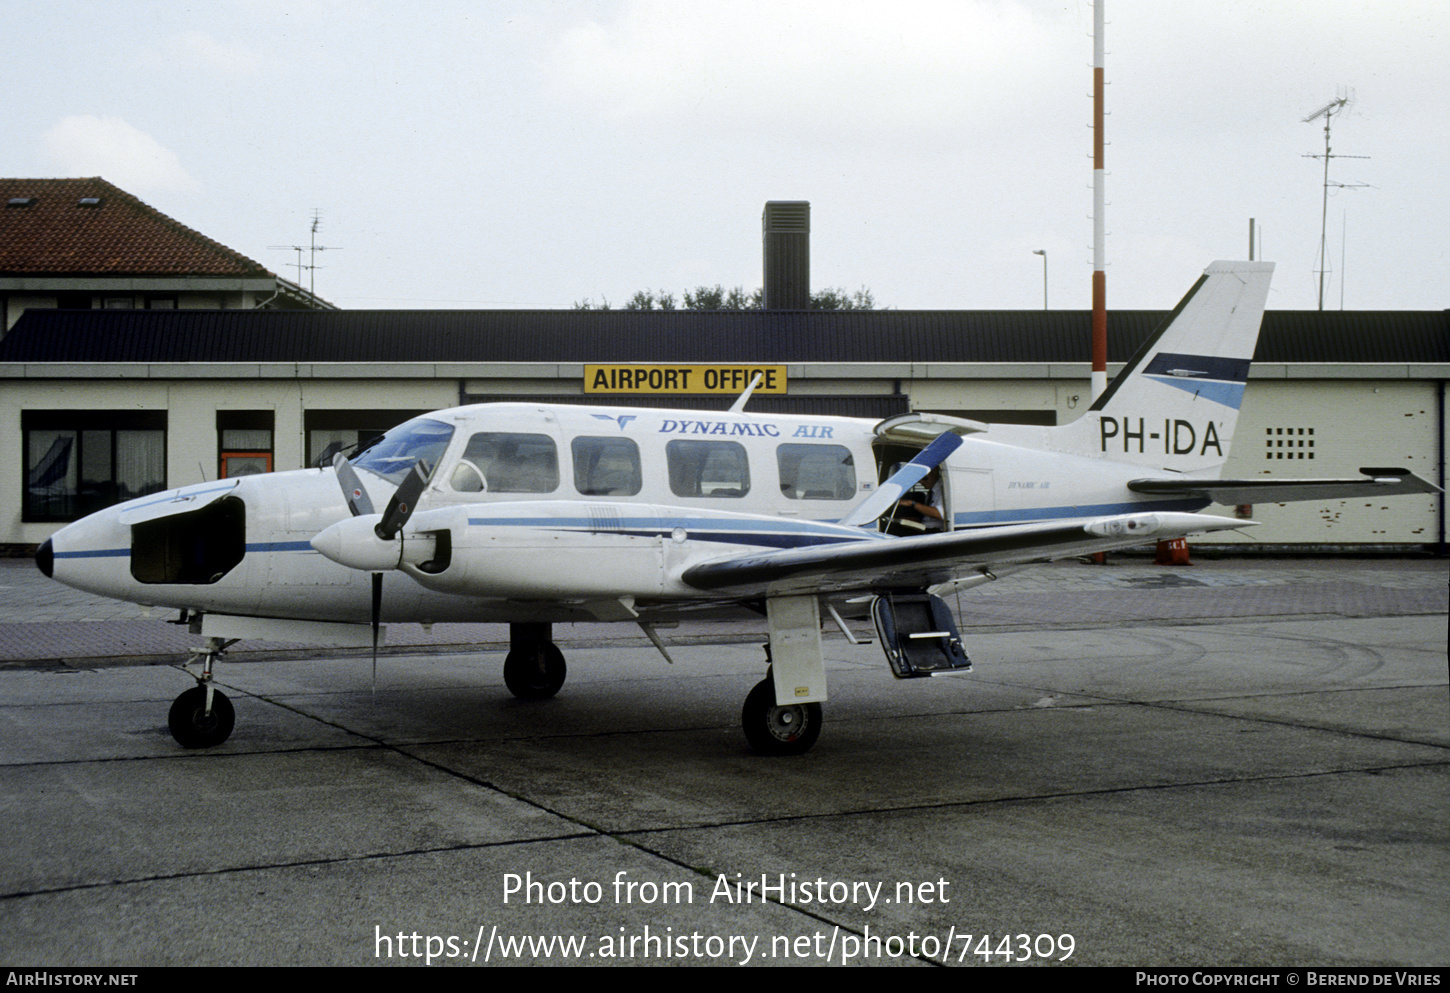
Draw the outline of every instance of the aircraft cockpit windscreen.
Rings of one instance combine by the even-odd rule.
[[[350,460],[353,466],[379,474],[395,484],[400,484],[414,464],[421,460],[425,465],[425,472],[431,472],[444,452],[454,432],[452,425],[421,416],[406,422],[388,431]]]

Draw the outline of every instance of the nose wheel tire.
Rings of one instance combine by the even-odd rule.
[[[509,652],[505,659],[503,673],[505,682],[509,690],[519,699],[545,699],[553,697],[564,684],[567,674],[567,667],[562,653],[551,641]]]
[[[796,755],[805,753],[814,745],[820,733],[823,721],[821,704],[817,703],[795,704],[784,706],[777,706],[773,679],[767,678],[756,685],[746,698],[741,715],[743,730],[753,750],[761,755]]]
[[[210,714],[206,709],[206,687],[198,686],[179,695],[170,708],[168,723],[173,738],[184,748],[201,748],[215,746],[225,741],[232,732],[235,722],[234,708],[229,699],[220,690],[213,690]]]

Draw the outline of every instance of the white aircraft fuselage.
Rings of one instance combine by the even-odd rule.
[[[390,576],[382,606],[384,621],[557,621],[614,616],[606,605],[627,596],[646,615],[718,602],[720,595],[690,586],[680,578],[690,565],[743,551],[890,539],[836,522],[879,486],[874,422],[847,418],[528,404],[484,404],[441,411],[419,418],[449,437],[403,537],[402,575]],[[199,612],[359,622],[370,618],[368,568],[352,568],[320,553],[312,543],[330,527],[353,520],[331,467],[256,475],[193,485],[129,501],[65,527],[51,539],[54,578],[114,599]],[[1127,490],[1140,466],[968,436],[942,466],[949,528],[1204,508],[1208,499],[1148,497]],[[396,483],[363,464],[357,473],[374,505],[385,504]],[[449,567],[430,573],[438,531],[450,533]],[[517,440],[537,450],[505,467],[496,448]],[[1041,429],[993,425],[990,437],[1044,437]],[[464,457],[470,444],[494,445],[488,465]],[[405,468],[428,452],[389,451],[389,458]],[[397,554],[365,567],[393,570]]]

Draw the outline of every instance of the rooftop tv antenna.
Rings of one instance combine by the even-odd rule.
[[[304,268],[308,273],[308,293],[314,306],[317,301],[315,290],[315,270],[320,267],[315,264],[316,253],[331,250],[341,250],[339,247],[316,245],[316,236],[320,228],[320,209],[313,207],[309,246],[293,245],[269,246],[270,249],[297,251],[297,261],[293,264],[298,270],[297,282],[300,288],[302,281],[302,275]],[[309,252],[308,263],[304,265],[300,254],[304,251]]]
[[[1323,195],[1318,268],[1318,310],[1324,310],[1324,283],[1327,266],[1327,200],[1331,186],[1346,188],[1356,188],[1368,185],[1360,183],[1351,184],[1331,182],[1329,175],[1330,160],[1336,158],[1368,159],[1369,156],[1333,154],[1331,148],[1331,130],[1334,119],[1354,101],[1353,90],[1348,90],[1345,94],[1331,101],[1304,118],[1302,122],[1307,123],[1324,118],[1325,152],[1321,155],[1315,154],[1303,156],[1310,158],[1322,158],[1324,162]]]

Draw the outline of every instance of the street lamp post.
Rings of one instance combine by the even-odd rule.
[[[1042,256],[1043,264],[1044,302],[1044,311],[1048,310],[1048,283],[1047,260],[1047,254],[1045,250],[1033,250],[1033,254]]]

